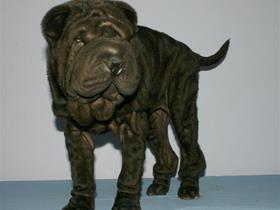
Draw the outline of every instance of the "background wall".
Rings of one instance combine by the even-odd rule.
[[[280,139],[279,141],[280,137],[280,111],[278,107],[278,128],[277,127],[278,133],[278,148],[280,148]],[[278,18],[277,16],[278,22],[278,35],[280,35],[280,11],[279,13],[280,9],[280,3],[278,0],[278,7],[277,5],[278,11]],[[280,82],[278,82],[278,106],[279,108],[280,106]],[[277,73],[278,75],[277,77],[280,81],[280,59],[277,59],[278,61],[278,65],[277,69],[278,69]],[[278,55],[277,53],[278,58],[280,58],[280,38],[278,38]],[[278,152],[278,165],[280,165],[280,152]],[[280,169],[279,170],[280,172]]]
[[[0,50],[0,119],[4,118],[3,117],[3,111],[4,111],[2,102],[3,82],[3,75],[2,77],[3,69],[3,59],[4,53],[3,55],[3,50]],[[2,178],[3,169],[2,162],[4,161],[3,150],[2,140],[4,136],[3,135],[3,127],[2,120],[0,120],[0,178]],[[2,27],[4,22],[3,21],[3,15],[2,17],[3,12],[2,7],[3,9],[2,2],[1,0],[0,5],[0,49],[2,49],[3,39],[2,40],[3,34]]]
[[[3,83],[3,74],[2,76],[3,70],[3,57],[4,55],[3,50],[1,50],[3,46],[3,30],[2,26],[4,25],[3,16],[3,11],[2,0],[0,3],[0,120],[1,118],[0,123],[0,180],[1,180],[3,172],[4,157],[3,154],[3,146],[2,144],[4,136],[3,135],[3,110],[4,112],[3,105]]]
[[[205,153],[208,164],[207,175],[245,175],[280,174],[280,126],[279,122],[280,88],[280,78],[279,74],[280,66],[280,6],[278,0],[238,0],[234,1],[228,0],[172,0],[141,0],[126,0],[138,10],[140,24],[148,26],[165,32],[189,45],[193,50],[203,55],[209,55],[214,53],[226,39],[231,38],[232,42],[227,58],[219,67],[211,72],[201,72],[199,101],[200,137],[200,143]],[[15,1],[1,0],[0,54],[1,70],[0,125],[0,180],[51,180],[70,179],[69,169],[64,142],[63,133],[57,129],[50,107],[51,102],[46,74],[45,43],[40,32],[40,22],[46,11],[63,0],[39,1],[35,0]],[[120,170],[121,160],[117,140],[109,134],[95,138],[98,146],[95,152],[96,158],[96,178],[116,178]],[[154,160],[148,150],[144,177],[151,177]],[[174,148],[178,152],[173,133],[169,130],[171,142]]]

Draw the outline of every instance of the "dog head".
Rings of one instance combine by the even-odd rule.
[[[100,98],[110,102],[115,106],[120,104],[126,96],[129,96],[136,92],[140,81],[140,74],[137,68],[135,52],[129,41],[137,31],[137,15],[133,8],[123,2],[117,1],[95,0],[73,0],[64,4],[55,7],[46,14],[42,22],[42,28],[43,34],[48,43],[49,63],[49,70],[52,76],[67,99],[72,100],[77,100],[83,103],[93,103]]]

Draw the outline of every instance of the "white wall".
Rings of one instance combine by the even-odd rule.
[[[223,64],[211,72],[205,72],[201,73],[199,101],[200,135],[200,143],[205,153],[208,164],[207,175],[245,175],[280,174],[279,118],[280,92],[279,78],[280,34],[279,1],[275,0],[238,0],[234,1],[228,0],[172,0],[140,0],[128,0],[138,11],[140,24],[148,26],[165,32],[189,45],[194,50],[204,55],[209,55],[215,52],[226,39],[233,38],[229,53]],[[70,179],[69,169],[64,142],[63,133],[57,130],[50,107],[50,96],[46,76],[45,43],[40,32],[40,21],[45,12],[51,7],[64,1],[58,0],[39,1],[35,0],[16,1],[2,0],[1,23],[1,67],[0,132],[0,180],[51,180]],[[96,151],[96,178],[117,178],[120,168],[120,153],[108,139],[112,139],[111,134],[96,138],[98,147]],[[151,171],[154,160],[148,151],[144,177],[151,177]],[[171,130],[170,137],[173,145],[178,152]]]
[[[278,168],[280,168],[280,137],[280,109],[278,109],[278,126],[277,131],[278,129]],[[277,53],[278,61],[278,68],[277,66],[278,72],[277,70],[278,76],[277,76],[280,81],[280,78],[280,47],[280,38],[278,38],[278,55]],[[277,16],[278,22],[278,37],[280,37],[280,1],[277,1],[278,5],[278,18]],[[276,106],[280,107],[280,96],[279,98],[280,92],[280,82],[278,82],[278,105]]]
[[[2,96],[3,82],[3,78],[2,74],[3,70],[2,66],[3,62],[3,50],[0,50],[0,119],[3,119],[3,111],[4,111],[2,103],[3,98]],[[2,168],[4,163],[3,160],[3,147],[2,143],[3,137],[3,120],[0,120],[0,181],[2,178],[3,168]],[[3,18],[2,13],[3,15],[2,8],[2,2],[0,2],[0,49],[2,49],[2,45],[3,41],[2,36],[3,33],[2,28],[4,21],[3,23]]]

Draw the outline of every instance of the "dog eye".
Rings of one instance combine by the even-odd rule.
[[[79,37],[78,37],[74,39],[72,46],[72,50],[75,54],[76,53],[85,45],[85,42]]]
[[[81,38],[76,38],[75,41],[77,44],[84,45],[84,43]]]

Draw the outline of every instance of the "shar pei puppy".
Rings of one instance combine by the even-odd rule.
[[[189,47],[165,34],[137,24],[137,15],[134,9],[126,3],[120,1],[92,0],[73,0],[53,8],[46,14],[42,22],[42,32],[48,44],[48,78],[53,100],[52,107],[55,115],[64,119],[65,123],[64,129],[66,140],[66,145],[70,161],[73,184],[72,197],[63,210],[92,210],[94,206],[95,183],[94,178],[94,158],[93,153],[94,145],[91,135],[111,131],[119,137],[121,143],[122,161],[122,167],[117,184],[118,189],[113,210],[140,210],[141,178],[146,144],[150,146],[156,160],[153,170],[154,174],[154,179],[147,191],[148,195],[163,195],[168,192],[171,177],[176,175],[178,159],[170,145],[167,133],[167,127],[171,120],[179,141],[181,161],[178,174],[181,181],[177,196],[183,199],[193,199],[199,197],[199,177],[204,173],[206,166],[204,156],[198,143],[198,128],[197,107],[196,103],[198,91],[199,72],[216,66],[225,58],[229,45],[229,40],[224,44],[217,53],[209,57],[203,57],[192,51]]]

